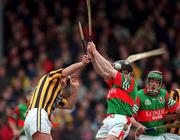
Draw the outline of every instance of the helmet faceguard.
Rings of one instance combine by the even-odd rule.
[[[159,71],[150,71],[147,77],[147,86],[146,84],[148,94],[153,95],[154,95],[158,94],[160,89],[162,86],[163,77],[161,72]]]
[[[128,73],[126,74],[131,75],[133,71],[133,69],[129,62],[125,60],[120,60],[118,61],[117,61],[113,63],[113,67],[117,70],[123,73]]]

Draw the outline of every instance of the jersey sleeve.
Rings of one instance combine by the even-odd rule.
[[[48,79],[51,80],[53,80],[55,78],[61,78],[62,76],[62,74],[63,68],[53,71],[51,71],[48,75]]]
[[[122,82],[122,73],[121,73],[118,71],[115,78],[114,79],[114,84],[119,85],[117,86],[121,86]]]
[[[113,79],[109,80],[105,80],[105,81],[109,88],[111,88],[112,87],[114,83]]]
[[[166,94],[166,107],[168,111],[168,112],[173,113],[175,112],[178,106],[178,103],[172,98],[171,97],[167,91]],[[172,93],[171,92],[171,94],[172,94]]]

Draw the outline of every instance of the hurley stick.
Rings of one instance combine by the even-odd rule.
[[[86,54],[86,42],[84,38],[83,30],[82,29],[81,22],[79,20],[79,29],[82,42],[83,46],[84,53]]]
[[[126,59],[127,61],[127,63],[131,63],[137,60],[138,60],[149,57],[159,55],[166,53],[165,52],[164,48],[160,48],[158,49],[157,49],[150,51],[145,52],[132,55],[131,55]]]
[[[86,0],[87,7],[88,13],[88,21],[89,35],[89,41],[93,40],[92,39],[92,26],[91,13],[91,4],[90,0]]]
[[[149,132],[154,131],[159,129],[163,129],[164,127],[164,129],[171,128],[180,128],[180,121],[176,121],[176,122],[164,125],[155,127],[149,128],[146,129],[145,132]]]

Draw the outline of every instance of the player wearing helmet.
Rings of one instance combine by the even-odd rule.
[[[145,127],[154,127],[158,126],[163,125],[166,123],[164,119],[165,115],[165,110],[167,110],[172,113],[176,112],[176,113],[180,114],[180,108],[176,102],[176,101],[171,98],[170,97],[168,91],[162,88],[163,76],[161,72],[159,71],[150,71],[147,77],[147,81],[146,86],[144,89],[139,90],[137,94],[136,103],[133,109],[133,110],[136,114],[136,117],[137,121],[142,125],[139,125],[137,131],[137,135],[145,131]],[[140,140],[165,140],[163,139],[171,140],[175,140],[180,139],[180,137],[176,135],[168,133],[167,134],[165,129],[160,129],[162,130],[158,130],[151,132],[146,132],[142,135],[138,136]]]
[[[131,75],[133,71],[133,69],[130,63],[126,60],[121,60],[114,62],[113,65],[114,68],[122,73],[125,73],[127,75]]]
[[[162,86],[162,82],[163,78],[162,73],[159,71],[153,71],[149,72],[149,73],[147,77],[147,90],[148,94],[153,95],[157,95],[159,92]]]
[[[128,134],[130,129],[131,123],[130,118],[133,114],[132,109],[134,105],[136,96],[137,89],[137,85],[135,80],[132,76],[132,68],[130,64],[126,61],[117,61],[111,65],[111,63],[101,56],[101,54],[97,51],[93,42],[89,42],[88,45],[88,53],[90,53],[93,57],[93,65],[97,73],[103,77],[108,84],[110,88],[110,89],[107,95],[107,105],[108,105],[106,118],[104,119],[103,124],[99,130],[98,131],[96,137],[99,140],[121,140],[125,138]]]

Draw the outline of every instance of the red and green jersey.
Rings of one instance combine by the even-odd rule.
[[[12,115],[8,117],[8,121],[16,124],[19,129],[23,128],[25,119],[25,117],[27,109],[27,105],[23,104],[18,104],[15,108],[15,110],[12,114]]]
[[[176,101],[169,97],[169,93],[164,89],[160,89],[160,93],[154,96],[147,94],[147,90],[146,88],[138,91],[136,101],[136,103],[133,109],[133,110],[136,114],[137,120],[139,122],[143,125],[147,127],[153,127],[163,125],[165,124],[164,117],[166,112],[165,111],[167,110],[172,113],[175,111],[178,105],[176,102]],[[164,128],[163,130],[159,130],[151,132],[146,133],[146,135],[150,135],[155,136],[165,132]]]
[[[119,72],[117,72],[116,77],[112,80],[108,81],[108,84],[111,88],[108,93],[107,96],[107,102],[108,106],[107,110],[107,114],[119,114],[127,116],[132,116],[132,109],[134,105],[136,96],[137,88],[137,84],[135,80],[132,76],[129,76]]]

